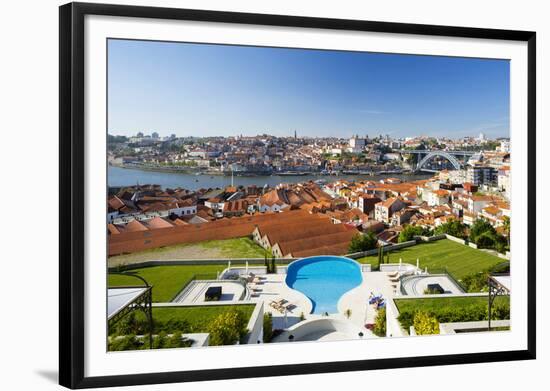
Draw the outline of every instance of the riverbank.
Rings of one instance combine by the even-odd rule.
[[[273,171],[269,173],[249,171],[236,171],[232,172],[228,171],[210,170],[193,167],[179,166],[175,165],[171,166],[167,166],[157,165],[151,166],[140,164],[110,164],[109,166],[126,169],[130,169],[146,171],[161,172],[177,173],[197,175],[226,176],[245,176],[254,177],[258,176],[262,177],[267,176],[314,176],[325,177],[329,176],[354,175],[376,176],[379,175],[414,175],[414,171],[402,169],[396,170],[366,171],[345,170],[329,173],[325,172],[303,171]]]
[[[108,185],[112,187],[132,186],[138,184],[157,184],[164,188],[174,188],[179,187],[191,190],[196,190],[202,188],[223,188],[231,185],[240,186],[249,186],[254,185],[259,187],[268,186],[273,187],[283,183],[297,183],[317,180],[322,179],[328,183],[343,179],[350,181],[363,181],[367,180],[376,181],[389,177],[389,176],[398,178],[404,181],[412,181],[430,178],[432,174],[397,174],[393,173],[378,175],[352,174],[332,175],[292,175],[248,176],[236,176],[234,177],[222,175],[197,175],[188,173],[176,172],[162,172],[132,168],[123,168],[116,166],[108,166]]]

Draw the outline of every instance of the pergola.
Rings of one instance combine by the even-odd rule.
[[[140,310],[144,312],[147,317],[149,325],[149,346],[152,350],[153,319],[152,321],[152,288],[145,279],[137,275],[128,273],[116,273],[112,272],[108,274],[118,274],[138,278],[146,285],[144,286],[126,286],[108,287],[107,315],[109,327],[115,324],[127,315],[133,311]]]
[[[492,307],[493,303],[497,296],[502,295],[509,295],[511,291],[511,284],[510,274],[504,275],[489,275],[488,280],[489,291],[488,300],[488,330],[490,331],[491,327],[492,311]]]

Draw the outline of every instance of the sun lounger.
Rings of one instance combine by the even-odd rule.
[[[285,306],[286,310],[291,312],[293,309],[297,308],[297,306],[291,303],[287,304],[286,307]]]
[[[254,282],[255,283],[259,283],[261,280],[261,278],[257,276],[253,273],[249,273],[249,274],[246,279],[247,282],[250,283]]]
[[[391,273],[388,273],[388,277],[393,278],[395,278],[399,276],[399,272],[395,271]]]
[[[288,308],[287,307],[292,304],[289,304],[288,300],[285,299],[281,299],[277,301],[271,301],[269,304],[270,306],[280,312],[280,313],[284,313]]]

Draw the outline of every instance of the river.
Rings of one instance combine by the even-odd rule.
[[[117,167],[113,166],[108,166],[108,184],[113,187],[128,186],[139,184],[156,184],[160,185],[164,188],[175,188],[179,187],[191,190],[203,188],[222,188],[231,185],[231,176],[209,175],[197,175],[180,173],[162,172]],[[341,179],[352,180],[368,180],[377,181],[383,178],[394,177],[402,179],[404,181],[412,181],[422,179],[430,178],[433,174],[422,174],[406,175],[392,174],[390,175],[340,175],[336,176],[316,175],[311,175],[281,176],[277,175],[265,176],[235,176],[233,179],[235,186],[244,185],[242,186],[255,185],[261,187],[266,184],[273,187],[281,183],[292,183],[305,182],[311,180],[323,179],[329,182]]]

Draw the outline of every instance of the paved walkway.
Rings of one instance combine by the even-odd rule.
[[[374,323],[378,311],[372,305],[368,305],[368,299],[371,293],[376,296],[381,295],[386,301],[390,300],[398,294],[399,294],[399,285],[391,282],[389,275],[391,273],[379,272],[371,272],[367,273],[364,273],[364,278],[369,291],[365,299],[367,306],[365,321],[365,323]],[[395,288],[394,285],[398,285]]]

